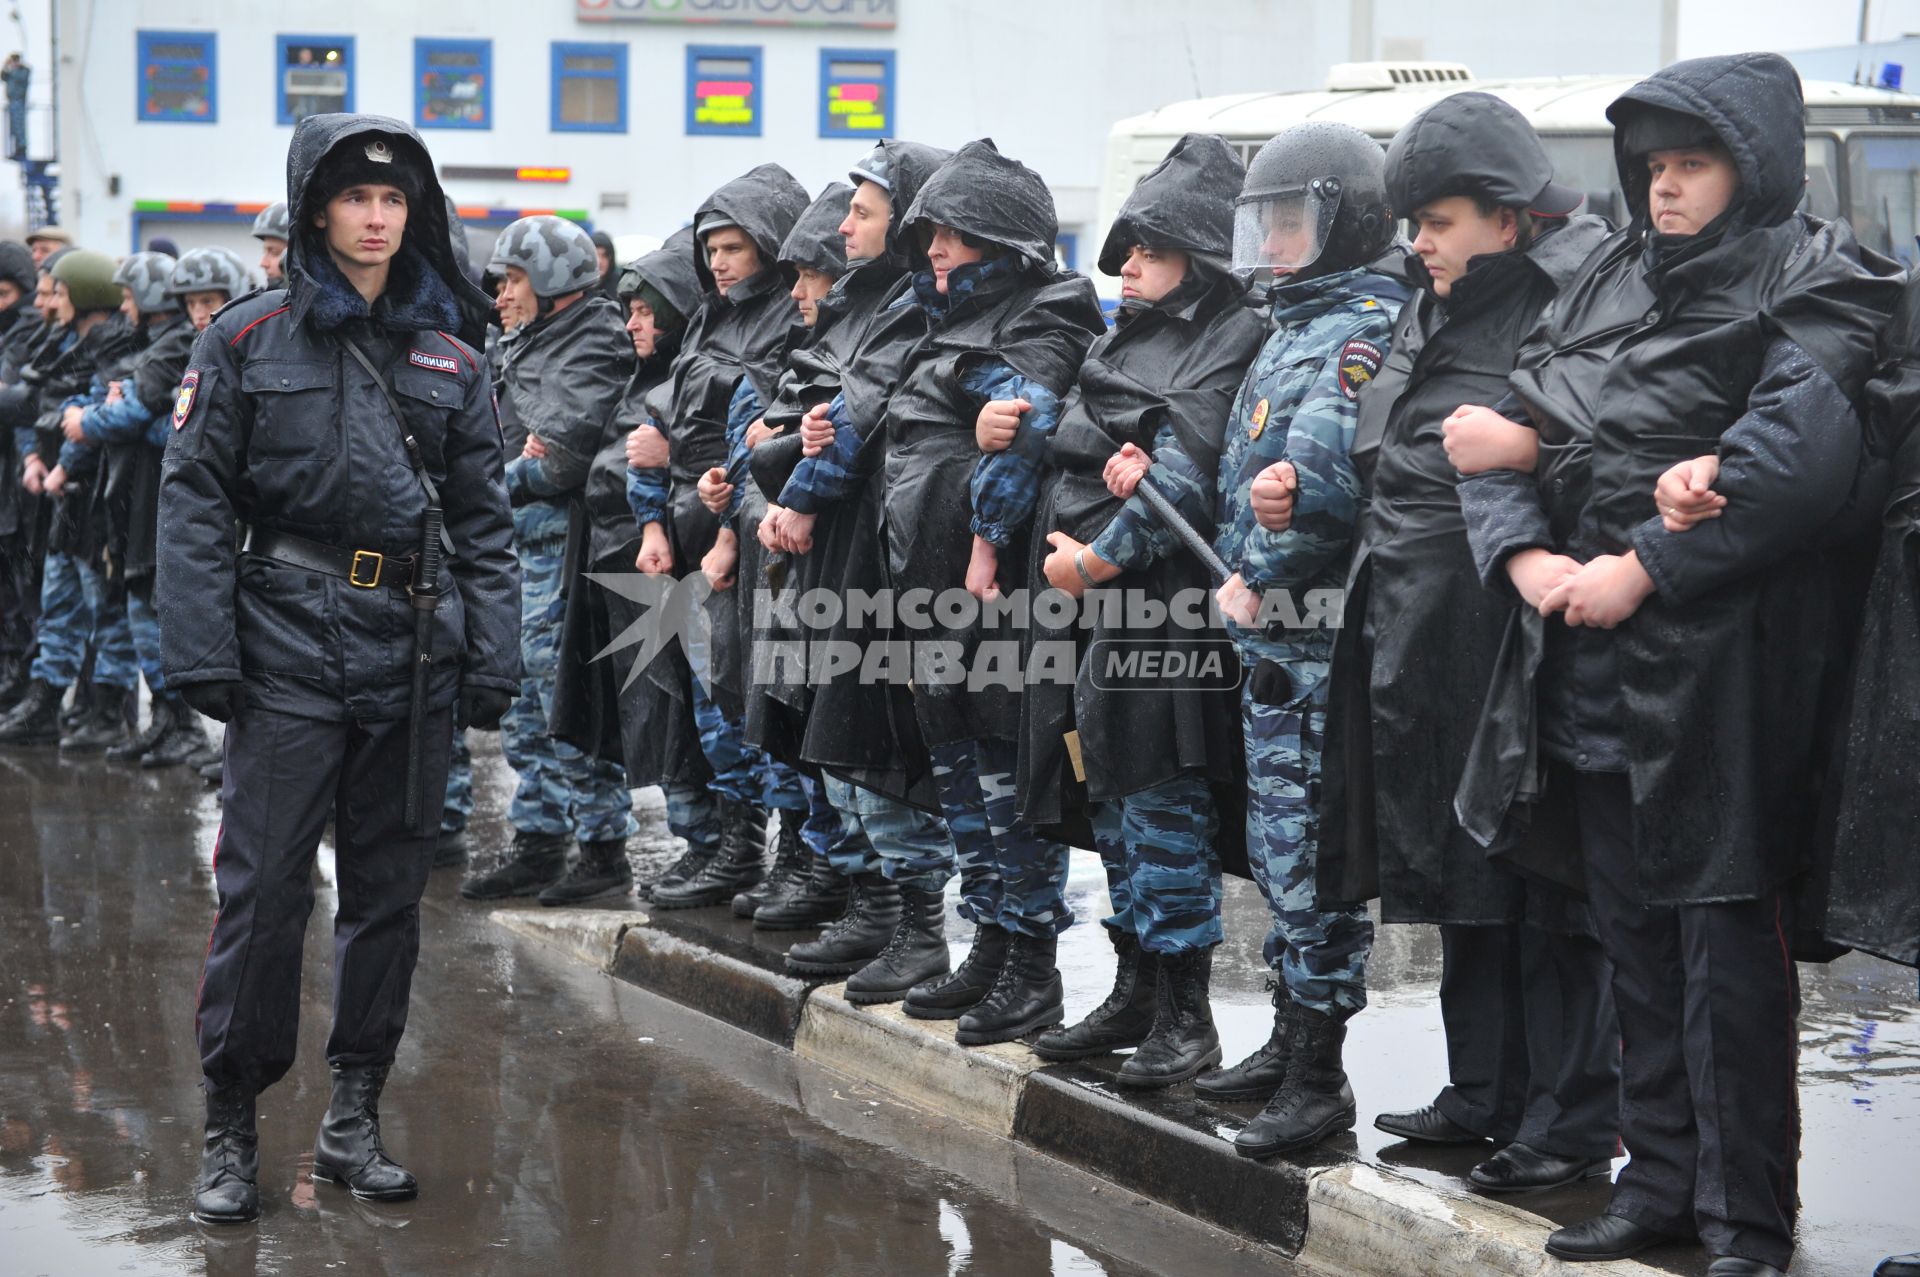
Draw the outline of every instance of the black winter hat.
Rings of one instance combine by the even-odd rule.
[[[328,152],[316,170],[308,188],[306,203],[317,211],[340,192],[356,185],[371,184],[394,186],[402,190],[410,202],[417,200],[425,185],[423,175],[416,171],[410,147],[394,145],[401,139],[383,133],[364,133],[345,140]]]
[[[1709,122],[1697,116],[1659,106],[1635,104],[1620,123],[1622,149],[1628,156],[1639,158],[1655,152],[1711,147],[1724,149],[1725,143]]]
[[[1389,200],[1394,210],[1404,217],[1439,199],[1462,195],[1551,217],[1566,217],[1576,211],[1585,197],[1580,191],[1555,183],[1553,165],[1531,123],[1517,108],[1490,93],[1471,91],[1451,95],[1426,108],[1405,125],[1389,144],[1385,163]]]
[[[11,282],[17,286],[24,297],[31,297],[37,286],[37,271],[32,258],[31,249],[18,241],[6,240],[0,242],[0,281]]]

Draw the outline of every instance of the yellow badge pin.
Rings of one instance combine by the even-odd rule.
[[[1250,423],[1249,438],[1255,440],[1259,438],[1265,426],[1269,413],[1269,401],[1263,397],[1257,403],[1253,410]]]

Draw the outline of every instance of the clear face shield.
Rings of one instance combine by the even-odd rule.
[[[1337,177],[1316,178],[1304,186],[1241,196],[1236,202],[1232,268],[1237,276],[1258,286],[1280,280],[1314,264],[1326,247],[1335,225],[1342,188]]]

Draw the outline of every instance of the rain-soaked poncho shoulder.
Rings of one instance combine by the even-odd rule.
[[[846,269],[845,241],[838,231],[845,219],[853,189],[845,183],[833,182],[828,184],[800,215],[780,247],[778,259],[782,265],[810,268],[837,279]]]
[[[701,229],[714,215],[743,229],[757,247],[763,267],[770,267],[776,262],[781,246],[810,201],[806,189],[783,166],[767,162],[719,187],[699,207],[692,222],[696,237],[690,249],[703,293],[712,293],[714,286],[700,238]]]
[[[420,198],[410,210],[403,251],[422,255],[433,272],[445,282],[459,307],[459,337],[477,350],[484,346],[486,321],[493,303],[469,278],[465,261],[455,261],[448,199],[440,184],[434,161],[415,129],[394,118],[368,114],[330,113],[306,117],[296,126],[287,156],[287,203],[293,236],[282,264],[293,322],[303,323],[319,292],[311,264],[326,255],[324,232],[313,226],[313,215],[319,211],[308,197],[308,188],[324,157],[335,148],[370,132],[394,135],[422,186]]]
[[[1052,268],[1059,223],[1052,195],[1041,176],[1016,160],[1001,155],[990,138],[967,143],[925,183],[908,212],[902,229],[910,236],[924,223],[944,225],[1009,249],[1035,266]]]
[[[649,285],[662,294],[679,313],[684,322],[689,322],[699,309],[703,298],[704,286],[696,271],[693,258],[697,248],[691,226],[674,231],[660,248],[642,255],[628,264],[622,272],[634,272]]]
[[[1245,166],[1223,138],[1209,134],[1188,134],[1179,139],[1163,160],[1140,179],[1123,204],[1105,240],[1098,261],[1100,271],[1115,276],[1134,245],[1177,250],[1211,260],[1224,270],[1231,263],[1235,202],[1245,179]]]

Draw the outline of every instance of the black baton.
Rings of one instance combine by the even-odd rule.
[[[1174,505],[1142,476],[1135,489],[1153,510],[1164,526],[1176,536],[1209,570],[1220,584],[1224,584],[1233,574],[1215,552],[1210,544],[1178,511]]]
[[[424,773],[425,723],[430,675],[434,657],[432,647],[433,614],[440,600],[439,580],[442,563],[443,513],[437,504],[429,504],[423,517],[420,552],[409,596],[415,615],[415,644],[409,724],[404,821],[414,834],[424,837],[430,832],[424,825]],[[438,829],[438,812],[432,828]]]

